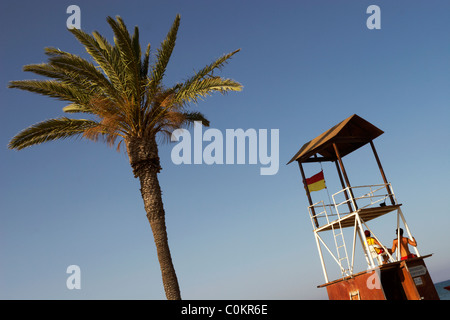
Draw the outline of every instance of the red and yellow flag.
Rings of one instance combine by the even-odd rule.
[[[320,171],[320,172],[316,174],[311,177],[306,179],[306,183],[310,192],[314,191],[318,191],[323,189],[326,187],[324,178],[323,171]]]

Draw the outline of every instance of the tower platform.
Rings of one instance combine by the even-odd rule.
[[[359,209],[351,213],[343,214],[341,213],[339,218],[327,224],[322,226],[315,229],[315,232],[328,231],[333,229],[342,228],[353,227],[355,224],[355,217],[357,213],[364,222],[367,222],[371,220],[382,216],[390,212],[397,210],[402,204],[398,204],[396,205],[390,205],[375,207],[370,207]]]

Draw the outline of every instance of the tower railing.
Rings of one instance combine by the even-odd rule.
[[[330,224],[330,219],[331,217],[335,217],[338,215],[335,213],[335,205],[333,204],[325,204],[323,200],[321,200],[308,207],[309,212],[313,228],[314,230],[315,228],[315,221],[321,222],[324,220],[327,222],[318,225]]]
[[[366,208],[371,207],[377,204],[382,206],[386,204],[387,199],[394,199],[395,204],[397,202],[391,183],[386,184],[381,184],[347,187],[339,191],[332,195],[333,200],[333,204],[338,215],[339,215],[339,208],[343,205],[351,206],[352,212],[357,210]],[[340,200],[344,197],[345,195],[345,200]],[[352,197],[348,195],[353,195]]]
[[[353,212],[358,210],[376,206],[376,205],[385,206],[387,199],[393,198],[396,204],[397,202],[393,189],[390,183],[387,184],[381,184],[358,186],[343,189],[333,194],[332,197],[333,203],[326,204],[323,200],[319,201],[308,207],[313,229],[316,229],[314,221],[319,221],[319,227],[328,224],[352,212],[347,212],[349,203]],[[354,194],[354,198],[347,196],[350,194]],[[342,209],[343,204],[347,210]],[[341,200],[345,195],[346,199]],[[390,193],[386,191],[390,189]],[[325,219],[326,223],[322,223]]]

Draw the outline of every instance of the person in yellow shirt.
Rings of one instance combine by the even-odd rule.
[[[383,264],[386,264],[389,258],[382,246],[375,238],[371,237],[371,234],[369,230],[366,230],[365,232],[366,240],[369,246],[371,246],[374,250],[377,255],[382,257],[383,259]],[[380,259],[376,258],[380,261]]]

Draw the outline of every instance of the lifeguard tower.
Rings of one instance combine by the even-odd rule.
[[[400,205],[397,201],[392,186],[387,179],[373,142],[373,140],[384,132],[360,117],[354,114],[312,140],[306,143],[302,147],[288,163],[298,162],[309,204],[308,209],[325,281],[319,288],[325,287],[330,300],[352,299],[373,300],[406,300],[439,299],[438,295],[425,264],[424,259],[432,255],[421,256],[416,246],[412,247],[416,257],[402,260],[399,247],[392,255],[368,226],[368,222],[386,215],[396,214],[397,231],[401,228],[406,230],[404,237],[413,238]],[[384,183],[375,185],[351,186],[342,158],[368,144],[370,145]],[[342,189],[337,191],[330,197],[328,189],[328,200],[323,200],[313,203],[310,189],[309,182],[320,182],[322,172],[307,180],[303,166],[308,163],[321,163],[323,162],[334,162]],[[339,276],[335,279],[329,279],[323,252],[325,249],[330,255],[329,260],[334,261],[339,269]],[[385,253],[387,261],[383,261],[373,246],[366,241],[365,230],[370,231],[372,237],[378,241]],[[356,249],[362,250],[367,266],[366,270],[355,270]],[[344,238],[344,229],[347,237],[352,237],[350,248]],[[393,226],[386,227],[395,231]]]

